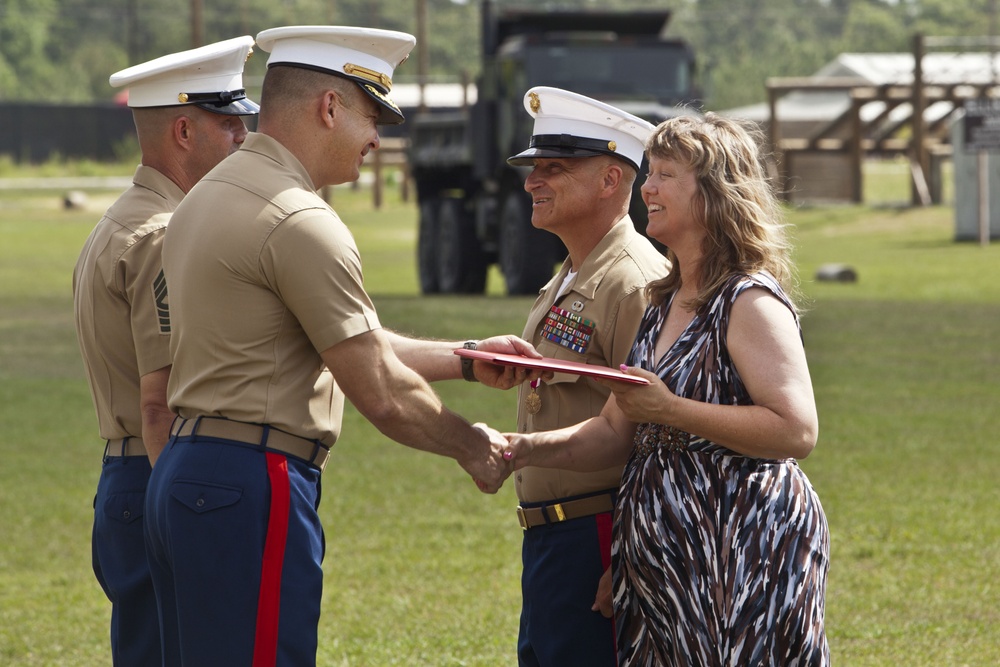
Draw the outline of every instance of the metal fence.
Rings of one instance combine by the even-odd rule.
[[[135,133],[130,108],[110,104],[77,106],[9,102],[0,104],[0,155],[7,155],[19,163],[39,163],[54,157],[87,158],[98,160],[111,160],[117,157],[115,150],[134,137]]]

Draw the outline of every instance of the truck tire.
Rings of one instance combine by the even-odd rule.
[[[441,199],[437,197],[423,199],[419,206],[418,236],[417,245],[417,266],[420,289],[423,294],[435,294],[440,292],[438,277],[438,234]]]
[[[441,203],[440,213],[438,217],[438,240],[437,247],[438,263],[437,284],[441,293],[481,294],[485,290],[488,265],[483,254],[477,237],[473,219],[466,210],[464,200],[455,198],[446,198]]]
[[[531,200],[524,192],[512,191],[504,197],[500,220],[499,261],[509,295],[521,295],[536,294],[552,277],[559,246],[558,237],[548,232],[534,228],[531,223]]]

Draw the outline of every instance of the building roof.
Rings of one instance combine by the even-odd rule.
[[[463,86],[459,83],[427,83],[424,87],[424,100],[427,107],[434,108],[438,107],[453,108],[461,107],[463,103]],[[392,91],[394,99],[401,108],[417,108],[420,104],[420,85],[415,83],[399,83],[394,86]],[[477,91],[475,84],[470,84],[465,88],[466,103],[470,105],[476,101]]]
[[[812,75],[821,78],[848,76],[862,78],[875,85],[894,84],[909,85],[913,83],[914,58],[912,53],[844,53]],[[961,83],[984,84],[1000,80],[1000,55],[985,53],[957,53],[935,52],[925,54],[922,60],[923,78],[926,83],[945,85]]]
[[[877,86],[892,84],[909,85],[913,83],[914,58],[912,53],[843,53],[810,77],[818,81],[835,78],[857,78]],[[1000,80],[1000,56],[987,53],[952,53],[936,52],[927,54],[922,59],[923,78],[926,83],[945,85],[961,83],[982,84]],[[837,117],[850,106],[848,91],[803,91],[792,91],[778,99],[777,116],[784,121],[814,121],[827,120]],[[766,102],[720,111],[723,115],[760,122],[769,121],[769,108]],[[931,121],[951,108],[948,104],[931,104],[927,110],[927,119]],[[884,107],[879,103],[868,103],[862,110],[862,117],[876,117]],[[909,105],[903,104],[897,109],[897,113],[908,113]]]

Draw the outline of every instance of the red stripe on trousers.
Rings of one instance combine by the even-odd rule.
[[[287,538],[290,503],[290,485],[288,475],[287,459],[282,455],[266,452],[267,471],[270,483],[271,501],[262,564],[254,647],[253,667],[272,667],[276,665],[282,570]]]
[[[597,525],[602,564],[605,570],[611,565],[612,522],[612,513],[602,513],[595,516]]]
[[[602,513],[595,516],[597,526],[602,563],[603,568],[606,570],[611,566],[611,555],[612,535],[613,517],[612,513]],[[617,663],[617,634],[615,630],[615,620],[612,616],[612,638],[614,643]]]

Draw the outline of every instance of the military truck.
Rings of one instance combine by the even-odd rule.
[[[566,255],[558,236],[531,226],[531,199],[522,186],[529,169],[507,166],[506,158],[526,148],[534,121],[522,106],[526,90],[538,84],[562,88],[609,103],[655,123],[676,113],[678,105],[698,105],[693,51],[685,41],[663,37],[670,15],[668,10],[610,11],[496,8],[492,0],[483,0],[481,7],[482,60],[475,102],[465,108],[417,114],[409,121],[410,150],[408,158],[420,208],[417,259],[420,286],[423,293],[483,293],[489,266],[498,262],[509,295],[533,294],[552,277],[556,263]],[[631,215],[638,229],[645,231],[646,213],[638,194],[641,176],[634,189]]]

